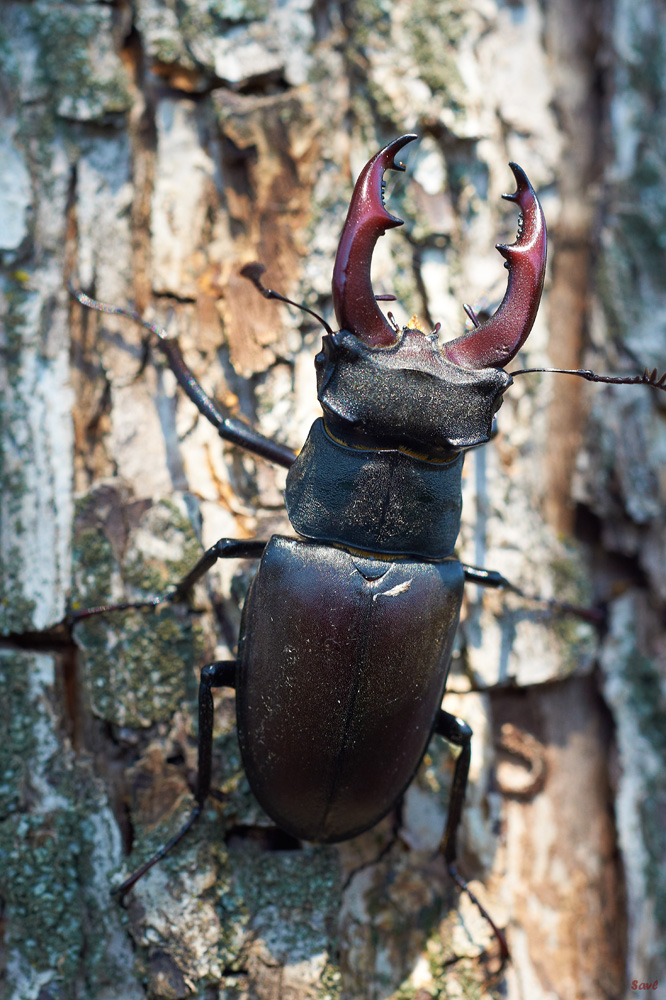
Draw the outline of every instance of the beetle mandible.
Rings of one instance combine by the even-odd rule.
[[[210,794],[214,687],[235,687],[239,744],[249,782],[262,807],[281,828],[303,841],[343,841],[372,827],[395,805],[409,784],[435,732],[458,747],[447,825],[439,848],[455,881],[466,888],[456,869],[456,840],[469,770],[472,732],[469,725],[440,708],[466,581],[518,590],[498,573],[464,565],[453,555],[461,516],[461,480],[464,452],[489,440],[494,416],[514,378],[503,369],[520,350],[534,323],[544,282],[547,236],[541,205],[523,169],[511,162],[517,191],[504,197],[518,205],[521,213],[516,243],[498,246],[509,272],[507,291],[497,311],[482,325],[467,306],[474,328],[440,347],[437,334],[389,324],[377,305],[370,281],[371,258],[378,237],[403,223],[386,210],[383,194],[385,169],[405,170],[394,156],[416,136],[408,133],[390,142],[367,163],[356,184],[338,248],[333,277],[333,300],[339,331],[317,316],[327,331],[315,362],[322,417],[315,421],[299,456],[227,414],[207,396],[185,364],[177,342],[135,313],[101,303],[76,290],[71,291],[83,305],[132,318],[151,330],[182,388],[224,439],[289,469],[285,498],[289,519],[298,537],[274,536],[269,541],[220,539],[166,597],[148,603],[180,599],[219,558],[261,558],[243,609],[237,659],[206,664],[200,675],[197,804],[177,835],[118,888],[123,894],[191,829]],[[666,390],[666,375],[601,376],[587,370],[568,372],[593,381],[648,384]],[[262,266],[250,265],[242,270],[265,296],[299,305],[261,284]],[[75,613],[75,620],[110,609],[106,606]],[[491,922],[506,958],[505,937]]]

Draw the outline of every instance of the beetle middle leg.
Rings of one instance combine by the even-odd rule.
[[[245,559],[260,558],[267,544],[265,540],[253,539],[240,539],[222,538],[205,551],[189,572],[169,590],[165,596],[131,602],[124,602],[106,605],[101,605],[72,612],[69,619],[74,624],[88,617],[113,612],[147,609],[165,603],[173,603],[184,600],[191,589],[212,567],[219,559],[232,558]]]
[[[560,613],[572,615],[597,626],[602,626],[607,619],[604,610],[599,607],[584,607],[566,602],[562,602],[552,598],[545,598],[537,594],[530,594],[511,582],[498,571],[462,564],[464,574],[466,582],[494,589],[509,591],[526,600],[547,606],[550,610]]]

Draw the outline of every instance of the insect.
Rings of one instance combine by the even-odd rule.
[[[374,826],[394,806],[409,785],[434,733],[458,747],[447,825],[439,848],[456,883],[467,888],[456,868],[456,842],[470,763],[472,729],[441,707],[465,581],[517,590],[499,573],[462,564],[454,554],[461,516],[461,476],[465,452],[490,440],[494,417],[515,376],[540,369],[505,372],[534,326],[544,281],[547,235],[541,205],[523,169],[512,162],[516,193],[503,196],[518,205],[521,215],[516,243],[499,246],[509,272],[507,291],[496,313],[483,323],[466,307],[474,328],[440,347],[437,334],[389,322],[377,305],[370,279],[371,256],[379,236],[403,223],[384,206],[384,171],[405,169],[394,156],[417,136],[408,133],[390,142],[367,163],[356,184],[338,248],[332,281],[338,332],[318,316],[326,331],[315,364],[321,409],[299,456],[222,411],[206,394],[187,367],[176,341],[132,311],[103,304],[73,289],[82,305],[132,318],[151,330],[181,386],[222,438],[289,469],[285,496],[288,515],[297,537],[274,536],[268,540],[219,539],[163,600],[179,600],[219,558],[261,559],[243,609],[237,660],[208,663],[200,674],[197,802],[186,824],[171,841],[118,888],[124,894],[187,833],[198,818],[211,791],[213,689],[226,686],[236,689],[238,735],[245,771],[259,803],[280,827],[300,840],[340,842]],[[647,384],[666,390],[666,375],[602,376],[581,369],[568,372],[592,381]],[[242,271],[265,296],[297,304],[261,284],[262,267],[252,264]],[[505,936],[491,922],[506,958]],[[109,609],[91,608],[74,616],[80,618]]]

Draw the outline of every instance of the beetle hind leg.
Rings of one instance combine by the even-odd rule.
[[[196,790],[195,794],[196,802],[186,822],[176,834],[146,862],[118,887],[113,890],[113,894],[121,897],[158,862],[164,858],[184,837],[195,824],[201,815],[208,796],[222,800],[221,794],[211,789],[211,779],[214,709],[212,688],[227,687],[236,688],[236,660],[209,663],[202,668],[199,687],[199,711],[198,764]]]
[[[470,765],[472,729],[465,721],[440,709],[434,731],[452,744],[461,748],[456,761],[449,805],[448,820],[439,850],[443,855],[450,875],[462,891],[466,892],[468,896],[491,927],[499,945],[501,958],[500,973],[510,956],[504,932],[500,929],[458,872],[456,864],[457,852],[457,834],[461,819]]]

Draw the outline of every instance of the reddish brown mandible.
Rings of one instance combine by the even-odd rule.
[[[465,369],[502,368],[516,355],[532,328],[542,292],[545,271],[547,240],[545,220],[539,201],[526,175],[519,165],[510,163],[517,185],[516,193],[502,196],[518,204],[521,210],[518,237],[515,243],[496,247],[506,259],[509,272],[508,286],[502,302],[493,316],[480,326],[443,345],[442,353],[447,360]],[[368,162],[357,180],[338,248],[333,277],[333,302],[340,328],[352,333],[368,346],[378,348],[394,346],[400,338],[377,306],[370,279],[372,254],[378,238],[388,229],[402,225],[402,221],[385,210],[383,195],[383,174],[386,169],[404,170],[404,165],[394,162],[395,153],[417,136],[408,133],[390,142]]]
[[[365,344],[372,347],[393,346],[399,338],[377,305],[372,288],[370,274],[372,256],[377,240],[388,229],[402,225],[403,221],[391,215],[384,206],[383,193],[383,173],[388,168],[404,171],[404,164],[394,162],[394,155],[409,142],[418,137],[414,134],[406,134],[390,142],[366,164],[356,183],[337,252],[332,282],[335,313],[341,329],[353,333]]]

